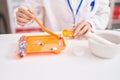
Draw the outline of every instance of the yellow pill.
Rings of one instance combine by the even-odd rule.
[[[66,29],[62,31],[63,36],[66,37],[74,37],[73,31],[69,30],[66,30]]]

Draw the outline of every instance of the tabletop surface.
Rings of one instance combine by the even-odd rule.
[[[95,56],[91,53],[89,49],[87,40],[81,40],[65,39],[66,45],[67,45],[65,49],[61,53],[57,55],[53,54],[43,55],[25,56],[24,58],[20,59],[17,58],[18,41],[21,35],[38,35],[43,33],[35,34],[37,33],[33,33],[31,34],[6,34],[0,35],[0,80],[120,80],[120,56],[118,56],[112,59],[102,59]],[[76,47],[84,48],[85,50],[85,54],[81,56],[75,56],[73,52]]]

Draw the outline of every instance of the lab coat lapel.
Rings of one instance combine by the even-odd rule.
[[[91,2],[94,0],[84,0],[84,4],[83,5],[85,6],[82,7],[83,9],[81,13],[81,15],[84,15],[85,17],[89,17],[94,15],[96,12],[99,5],[98,2],[98,0],[95,0],[95,5],[92,11],[91,10]]]

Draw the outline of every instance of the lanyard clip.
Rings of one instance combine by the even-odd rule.
[[[90,5],[91,7],[91,11],[93,11],[95,4],[95,0],[93,0]]]

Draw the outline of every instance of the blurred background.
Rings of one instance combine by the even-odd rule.
[[[20,33],[31,32],[39,32],[40,30],[39,26],[34,23],[31,24],[26,26],[26,27],[23,28],[22,26],[22,28],[17,26],[15,20],[14,10],[24,2],[24,0],[0,0],[0,34],[16,33]],[[107,28],[108,29],[120,29],[120,0],[110,0],[111,4],[110,3],[111,11],[111,15],[109,24]]]

